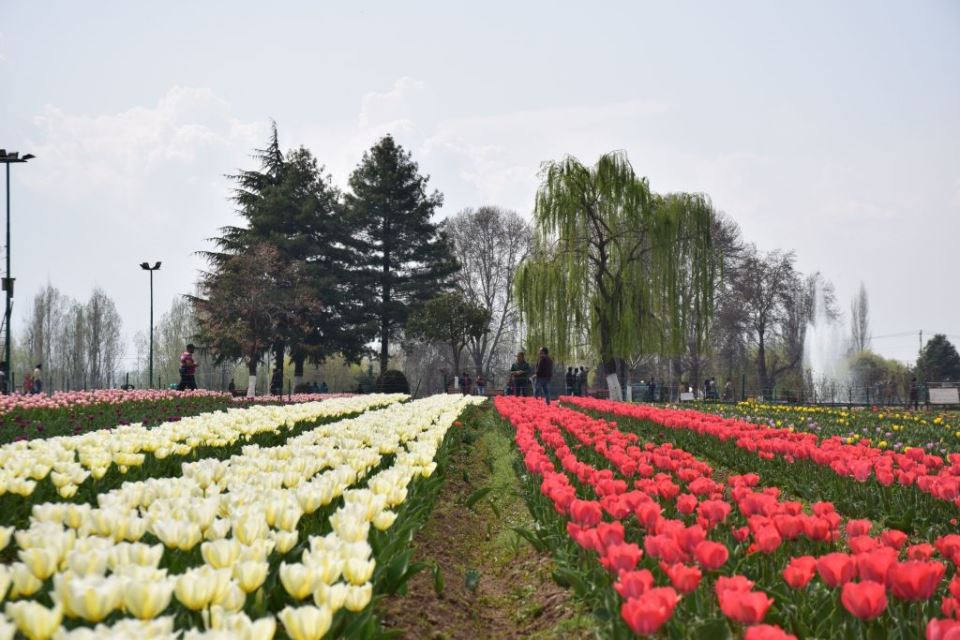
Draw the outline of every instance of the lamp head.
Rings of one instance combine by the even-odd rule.
[[[27,154],[22,157],[22,160],[26,161],[29,160],[34,159],[36,156],[33,154]]]
[[[159,270],[161,265],[161,261],[157,261],[153,267],[152,269],[155,270]]]
[[[146,262],[144,262],[140,264],[140,267],[144,270],[150,270],[150,267],[148,263]]]

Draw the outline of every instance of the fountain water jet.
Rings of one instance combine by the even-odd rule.
[[[814,307],[813,320],[808,322],[805,335],[803,356],[804,368],[811,382],[817,401],[845,401],[850,382],[850,374],[847,362],[847,355],[849,351],[849,340],[847,328],[842,320],[831,318],[828,312],[825,293],[818,283],[814,291]]]

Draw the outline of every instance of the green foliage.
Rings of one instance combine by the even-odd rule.
[[[960,355],[944,334],[936,334],[925,345],[917,361],[917,368],[926,381],[955,381],[960,380]]]
[[[403,329],[412,310],[449,286],[451,276],[458,269],[441,229],[430,220],[443,201],[440,192],[427,193],[428,177],[422,176],[411,156],[388,135],[366,152],[360,164],[350,177],[349,184],[352,192],[346,195],[347,219],[353,235],[350,241],[357,263],[356,274],[361,285],[357,290],[357,301],[368,323],[376,326],[379,334],[381,372],[387,368],[389,342]]]
[[[603,155],[594,167],[586,167],[573,157],[545,164],[535,206],[536,238],[533,258],[522,265],[516,284],[519,306],[529,327],[528,340],[531,345],[549,344],[558,361],[582,355],[584,341],[612,372],[615,359],[657,349],[680,353],[691,320],[710,316],[715,263],[710,249],[712,210],[705,196],[688,194],[659,196],[650,192],[646,179],[637,177],[623,152]],[[703,333],[708,323],[701,321],[696,324]]]
[[[376,384],[378,392],[385,393],[402,393],[409,394],[409,384],[403,372],[398,370],[388,370],[378,377]]]
[[[459,292],[442,293],[430,300],[419,310],[410,315],[407,325],[407,335],[425,341],[442,342],[451,346],[453,371],[460,371],[460,355],[470,340],[479,340],[488,330],[491,318],[489,311],[469,301]]]
[[[861,386],[872,387],[879,384],[884,384],[890,381],[900,381],[904,379],[908,372],[905,366],[898,361],[885,358],[867,348],[851,356],[849,362],[850,372],[856,384]]]

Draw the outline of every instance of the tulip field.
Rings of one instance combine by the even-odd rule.
[[[551,406],[532,398],[440,395],[414,400],[403,394],[300,397],[265,404],[236,402],[151,425],[139,422],[61,435],[20,439],[0,445],[0,638],[192,638],[291,639],[415,637],[384,623],[384,611],[431,606],[420,588],[416,598],[406,596],[411,578],[433,568],[430,598],[443,601],[443,570],[456,577],[463,567],[439,565],[416,549],[417,533],[439,517],[432,507],[453,476],[471,492],[447,504],[486,522],[485,540],[508,535],[548,569],[549,580],[587,614],[574,637],[943,639],[960,638],[960,541],[956,517],[960,502],[960,453],[939,454],[924,446],[882,447],[874,439],[809,428],[808,416],[826,417],[799,407],[773,418],[773,408],[743,405],[728,414],[567,396]],[[501,440],[501,463],[532,526],[515,526],[500,512],[493,487],[479,488],[451,460],[467,460],[483,430]],[[76,406],[123,405],[123,397],[58,398],[63,407],[10,405],[6,411],[72,411]],[[218,394],[126,396],[133,403],[221,400]],[[469,594],[491,569],[479,567],[463,573]],[[443,607],[503,606],[467,600],[456,605],[451,594]],[[464,626],[447,635],[440,620],[436,637],[462,637]],[[887,418],[863,411],[857,421]]]
[[[496,407],[512,428],[529,488],[528,501],[541,526],[536,542],[552,549],[560,564],[556,576],[592,603],[607,621],[605,635],[616,638],[638,635],[677,638],[960,638],[960,579],[955,571],[960,558],[960,536],[956,532],[956,511],[960,503],[960,453],[941,458],[916,447],[897,452],[835,437],[821,439],[812,434],[698,412],[564,396],[561,407],[526,398],[497,398]]]
[[[0,638],[84,638],[175,637],[272,638],[370,637],[378,625],[370,605],[375,594],[394,592],[409,574],[408,538],[429,509],[432,476],[447,433],[464,409],[481,399],[441,395],[411,402],[403,395],[369,395],[274,406],[254,406],[196,416],[150,428],[133,425],[79,435],[11,443],[0,448],[2,511],[0,515],[0,596],[5,602]]]

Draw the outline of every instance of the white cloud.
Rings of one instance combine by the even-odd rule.
[[[245,123],[232,116],[229,105],[208,88],[192,88],[175,86],[166,92],[153,107],[135,107],[110,115],[73,114],[53,105],[46,106],[42,114],[33,119],[41,134],[29,146],[43,162],[44,169],[24,176],[27,183],[40,187],[55,187],[62,195],[70,197],[91,193],[110,194],[119,197],[134,197],[150,185],[151,176],[171,167],[195,165],[198,171],[206,172],[210,169],[202,161],[226,152],[231,155],[263,143],[269,125],[265,122]]]

